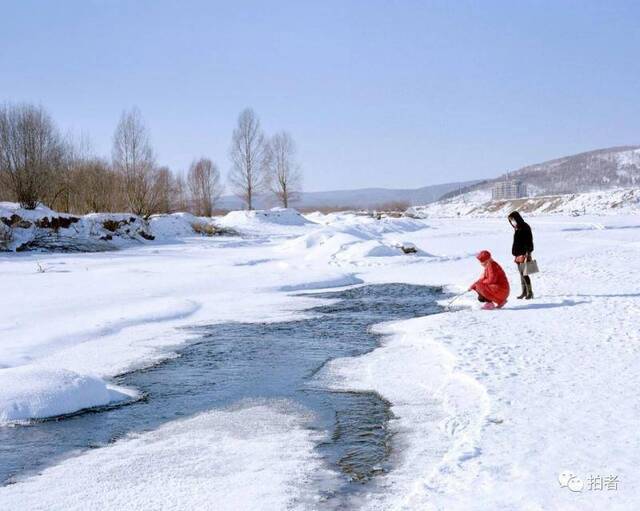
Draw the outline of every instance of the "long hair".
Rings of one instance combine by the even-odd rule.
[[[518,211],[513,211],[508,215],[508,219],[511,220],[515,220],[517,228],[518,227],[519,228],[525,225],[526,225],[526,223]]]

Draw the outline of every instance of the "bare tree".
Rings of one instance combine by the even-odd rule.
[[[280,204],[285,208],[289,207],[290,203],[298,199],[302,190],[302,175],[299,166],[295,160],[296,150],[296,146],[294,140],[288,132],[283,131],[274,135],[270,141],[269,178],[270,188]]]
[[[15,201],[16,199],[10,182],[8,173],[3,172],[0,168],[0,201]]]
[[[148,132],[138,109],[135,108],[128,112],[123,112],[113,137],[113,144],[112,157],[114,169],[121,174],[123,180],[124,192],[127,198],[129,208],[135,214],[148,216],[157,210],[158,190],[154,185],[157,177],[157,171],[155,167],[155,160],[149,140]]]
[[[125,207],[124,199],[122,195],[121,176],[111,169],[107,161],[95,157],[80,160],[75,166],[72,177],[75,192],[70,211],[81,214],[93,212],[115,212]]]
[[[218,168],[209,158],[201,158],[191,164],[187,177],[187,181],[195,214],[203,216],[212,216],[213,210],[217,201],[221,196],[223,189]]]
[[[55,124],[43,108],[25,104],[20,105],[6,105],[0,108],[0,170],[14,197],[25,208],[34,209],[40,202],[44,201],[51,190],[53,182],[61,170],[65,155],[65,147]]]
[[[255,195],[264,190],[267,183],[267,176],[269,157],[268,145],[260,127],[260,123],[253,110],[247,108],[240,113],[236,129],[233,131],[230,155],[232,166],[229,177],[234,193],[244,201],[247,209],[253,210]]]
[[[180,172],[174,176],[174,179],[172,184],[171,201],[171,205],[172,211],[186,211],[190,210],[187,194],[187,188],[184,177]]]
[[[64,146],[64,156],[61,162],[60,169],[54,178],[50,180],[49,192],[47,195],[46,203],[51,208],[58,211],[77,212],[77,203],[78,196],[83,191],[80,187],[80,183],[85,162],[89,161],[92,157],[90,151],[91,143],[86,135],[75,141],[71,134],[67,134],[63,142]]]
[[[154,175],[153,189],[154,187],[153,196],[155,197],[154,212],[157,213],[170,213],[172,210],[172,199],[171,197],[173,185],[173,175],[171,171],[168,167],[164,166],[157,169]]]

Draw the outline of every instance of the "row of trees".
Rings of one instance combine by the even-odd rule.
[[[14,200],[31,209],[42,203],[54,209],[79,214],[102,211],[110,212],[127,210],[142,216],[173,211],[190,211],[198,215],[211,216],[224,189],[219,169],[211,159],[204,157],[194,161],[186,173],[174,173],[167,167],[158,165],[151,145],[148,131],[139,111],[135,108],[122,114],[114,133],[111,160],[97,157],[81,143],[75,143],[61,135],[53,120],[43,108],[31,105],[5,105],[0,108],[0,200]],[[268,138],[261,129],[259,120],[251,109],[246,109],[239,116],[237,126],[233,131],[230,152],[231,168],[228,179],[232,192],[241,198],[247,209],[253,209],[257,195],[268,193],[280,204],[287,208],[297,197],[301,189],[301,173],[296,161],[295,142],[286,131]]]
[[[288,207],[291,202],[297,199],[301,188],[301,172],[295,161],[295,144],[291,136],[285,131],[275,134],[271,139],[267,139],[260,128],[260,123],[252,109],[246,109],[239,115],[237,127],[233,132],[230,153],[232,164],[229,180],[235,194],[241,198],[248,209],[253,209],[256,195],[270,190],[273,194],[284,207]]]

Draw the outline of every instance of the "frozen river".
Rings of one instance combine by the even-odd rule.
[[[121,375],[115,379],[118,384],[139,389],[145,394],[143,399],[124,406],[95,410],[53,420],[34,422],[29,425],[0,428],[0,476],[5,484],[24,474],[37,470],[74,451],[100,447],[113,442],[131,432],[140,432],[154,429],[168,421],[251,399],[285,399],[311,412],[310,428],[322,431],[324,440],[316,447],[329,467],[342,474],[340,487],[331,490],[333,496],[356,491],[378,474],[388,471],[388,459],[393,442],[387,424],[392,417],[388,403],[374,392],[335,392],[313,385],[312,377],[329,359],[361,355],[378,346],[378,336],[369,331],[371,325],[385,321],[428,315],[441,310],[434,301],[441,296],[439,288],[402,284],[380,284],[313,294],[322,304],[308,310],[309,317],[301,320],[271,323],[225,323],[204,328],[199,339],[183,348],[177,357],[150,368]]]

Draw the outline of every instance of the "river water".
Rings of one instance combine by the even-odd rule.
[[[117,384],[136,388],[144,393],[144,399],[122,406],[92,410],[59,419],[34,422],[28,425],[0,428],[0,479],[4,485],[14,482],[21,476],[38,470],[74,452],[105,446],[129,433],[151,430],[166,422],[209,410],[224,407],[244,399],[267,398],[284,398],[301,405],[315,417],[312,427],[326,432],[325,439],[317,448],[329,466],[342,474],[343,483],[338,493],[355,492],[377,475],[390,470],[388,458],[394,443],[387,423],[393,418],[388,403],[374,392],[334,392],[309,385],[310,379],[329,359],[362,355],[378,346],[379,338],[369,330],[376,323],[432,314],[442,310],[435,302],[441,295],[441,289],[403,284],[380,284],[361,286],[333,292],[313,293],[314,297],[333,300],[306,311],[313,316],[306,319],[275,323],[230,323],[214,325],[201,329],[202,337],[179,350],[179,356],[147,369],[127,373],[114,379]]]

